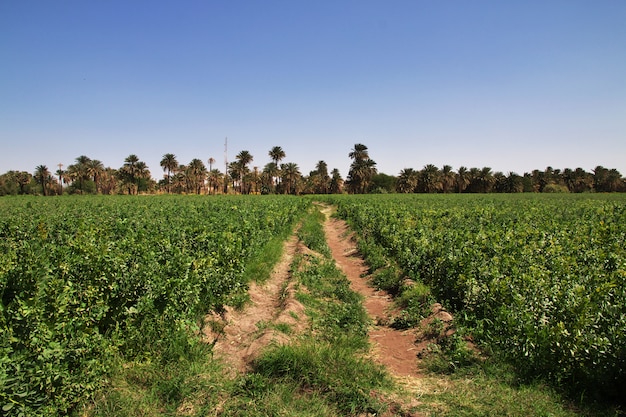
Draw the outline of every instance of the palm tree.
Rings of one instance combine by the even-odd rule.
[[[457,191],[458,193],[462,193],[467,187],[470,183],[471,180],[470,177],[468,169],[464,166],[461,166],[458,170],[456,175]]]
[[[100,186],[102,194],[106,194],[106,195],[114,193],[117,187],[118,181],[117,183],[118,174],[116,170],[111,168],[105,168],[101,175],[99,180],[101,184]]]
[[[606,189],[610,192],[614,192],[621,191],[620,189],[623,185],[624,182],[621,175],[617,169],[610,169],[607,175],[606,182]]]
[[[592,175],[588,173],[583,169],[579,167],[575,171],[568,168],[564,170],[563,176],[566,184],[569,190],[576,193],[587,192],[592,190],[594,185],[594,180]]]
[[[377,173],[376,167],[376,162],[369,158],[368,149],[364,144],[357,143],[348,155],[353,160],[348,175],[348,186],[352,193],[364,193],[366,192],[372,177]]]
[[[341,176],[340,171],[336,168],[334,168],[331,172],[330,192],[334,194],[338,194],[342,192],[343,188],[343,182],[344,182]]]
[[[245,149],[235,156],[240,166],[240,178],[242,183],[240,192],[247,194],[249,193],[249,189],[247,189],[246,181],[246,177],[249,171],[247,165],[253,161],[253,156]]]
[[[431,164],[427,164],[420,172],[419,177],[419,181],[418,190],[422,192],[431,193],[439,192],[442,188],[441,177],[439,169],[435,165]]]
[[[37,184],[41,185],[43,194],[45,196],[47,196],[47,189],[53,180],[52,176],[46,165],[40,165],[36,167],[34,175],[33,175]]]
[[[171,172],[175,171],[178,166],[178,162],[175,155],[171,153],[167,153],[163,155],[161,162],[160,160],[160,165],[167,174],[166,179],[167,177],[167,190],[169,194],[171,191],[170,187],[171,181]]]
[[[267,163],[263,169],[263,172],[268,179],[269,185],[274,193],[276,193],[276,178],[278,178],[280,174],[280,169],[275,162]]]
[[[468,184],[466,188],[467,192],[473,193],[477,193],[481,192],[481,184],[479,178],[481,170],[475,167],[471,167],[467,173],[468,180],[469,180]]]
[[[69,166],[68,169],[69,176],[72,182],[78,181],[79,189],[81,195],[84,191],[84,181],[89,179],[88,163],[92,160],[85,155],[81,155],[75,159],[75,164]]]
[[[242,186],[241,181],[244,175],[243,171],[243,167],[240,161],[233,161],[228,166],[228,175],[232,181],[233,189],[235,190],[239,189],[242,194]]]
[[[54,173],[57,175],[58,179],[58,183],[59,195],[61,195],[63,191],[63,183],[66,173],[67,172],[62,169],[63,164],[59,164],[59,169]]]
[[[412,193],[416,191],[419,181],[419,173],[411,168],[405,168],[400,172],[396,186],[396,190],[401,193]]]
[[[483,167],[479,174],[478,178],[480,185],[480,192],[485,193],[489,193],[491,190],[495,181],[491,168],[487,167]]]
[[[593,177],[595,190],[598,192],[612,192],[619,191],[623,186],[624,181],[621,175],[618,170],[614,169],[608,169],[604,167],[599,165],[593,171]]]
[[[309,176],[312,186],[312,192],[319,194],[328,194],[330,187],[331,179],[328,173],[328,167],[325,161],[321,160],[316,164],[316,170],[311,172]]]
[[[172,180],[172,185],[175,192],[180,194],[188,189],[187,178],[186,172],[187,168],[185,165],[181,164],[175,169],[175,173]]]
[[[138,156],[134,154],[132,154],[125,158],[123,167],[117,172],[120,176],[121,181],[126,184],[129,194],[136,194],[138,191],[138,183],[140,172],[140,168],[145,168],[145,164],[142,166],[138,166],[139,162],[140,162]]]
[[[358,143],[354,145],[354,147],[349,154],[349,157],[355,161],[361,161],[367,159],[369,159],[368,148],[363,144]]]
[[[207,173],[206,167],[200,159],[194,158],[189,164],[186,171],[187,175],[190,185],[190,189],[194,191],[197,194],[201,194],[202,189],[204,185]]]
[[[100,177],[104,170],[104,166],[102,162],[98,160],[89,160],[86,165],[87,165],[87,171],[88,175],[92,178],[96,188],[96,192],[101,191]]]
[[[254,193],[258,195],[259,189],[259,185],[261,181],[260,171],[258,166],[254,166],[252,171],[250,175],[250,181],[249,181],[251,185],[254,185]]]
[[[146,163],[142,161],[138,161],[136,165],[137,173],[137,191],[148,191],[148,186],[149,180],[151,176],[150,172]]]
[[[276,182],[280,180],[280,163],[286,156],[285,151],[279,146],[275,146],[271,148],[268,154],[275,165],[278,171],[274,177],[273,182],[276,186]]]
[[[507,179],[507,183],[506,192],[511,193],[520,193],[524,191],[523,177],[514,172],[509,172]]]
[[[449,165],[444,165],[440,172],[441,176],[440,181],[441,179],[441,185],[443,193],[447,193],[451,191],[455,184],[456,176],[451,166]]]
[[[507,193],[508,191],[508,184],[506,175],[502,172],[498,171],[493,174],[494,182],[493,189],[491,190],[497,193]]]
[[[298,165],[294,163],[287,163],[281,165],[282,176],[283,182],[285,185],[285,192],[292,194],[298,194],[298,185],[301,175]]]
[[[221,172],[217,169],[211,169],[207,174],[207,176],[209,191],[212,194],[216,194],[217,190],[222,178],[222,176]]]
[[[286,156],[286,155],[283,149],[279,146],[275,146],[269,151],[269,155],[272,161],[278,166],[281,160],[282,161]]]

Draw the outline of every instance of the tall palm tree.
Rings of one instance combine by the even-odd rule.
[[[87,165],[87,172],[91,179],[92,178],[96,188],[96,193],[101,191],[100,177],[102,174],[105,168],[102,162],[94,159],[95,160],[89,160],[86,165]]]
[[[81,155],[75,159],[75,164],[68,166],[68,172],[72,182],[78,181],[79,189],[81,195],[84,191],[84,182],[89,179],[88,163],[91,159],[85,155]]]
[[[275,146],[269,151],[269,155],[271,159],[276,165],[277,166],[279,166],[280,161],[281,161],[287,156],[281,146]]]
[[[280,169],[275,162],[267,163],[263,169],[263,172],[268,179],[269,185],[274,193],[276,193],[276,185],[277,187],[276,180],[280,174]]]
[[[293,163],[286,163],[281,166],[282,175],[282,179],[285,187],[285,192],[292,194],[298,194],[298,184],[302,176],[300,172],[297,164]]]
[[[174,189],[174,192],[179,193],[179,194],[188,190],[187,177],[186,173],[187,169],[186,165],[181,164],[175,169],[175,173],[172,179],[172,185]]]
[[[243,167],[240,161],[232,161],[228,166],[228,174],[232,182],[233,189],[236,190],[238,189],[242,193],[243,188],[241,183],[244,173]]]
[[[201,194],[205,181],[207,173],[206,167],[200,159],[194,158],[189,164],[186,171],[192,190],[197,194]]]
[[[280,181],[280,163],[286,156],[285,151],[279,146],[273,146],[268,153],[278,171],[274,177],[272,182],[276,185],[276,182]]]
[[[348,186],[352,193],[365,193],[371,181],[371,178],[377,173],[376,162],[369,157],[367,146],[357,143],[349,154],[349,157],[354,160],[352,161],[348,175]]]
[[[160,160],[160,165],[167,174],[166,178],[167,180],[167,190],[169,194],[172,191],[170,186],[171,182],[171,173],[176,170],[179,165],[175,155],[171,153],[167,153],[163,155],[161,162]]]
[[[447,193],[451,191],[455,184],[456,176],[451,166],[449,165],[444,165],[440,171],[441,177],[441,184],[443,193]]]
[[[362,161],[366,159],[369,159],[368,148],[363,144],[358,143],[354,145],[354,147],[349,154],[349,157],[355,161]]]
[[[478,178],[480,186],[480,192],[485,193],[489,193],[491,190],[495,181],[491,168],[487,167],[483,167],[480,171]]]
[[[259,168],[258,166],[254,166],[250,174],[250,184],[254,186],[254,193],[257,194],[259,193],[259,185],[261,181],[261,177],[260,173]]]
[[[62,168],[63,164],[59,164],[59,169],[54,173],[57,175],[58,179],[58,185],[59,194],[60,196],[63,192],[63,187],[64,177],[66,176],[66,172]]]
[[[240,173],[241,181],[241,193],[249,194],[249,189],[247,188],[246,179],[247,174],[249,173],[248,164],[253,161],[253,156],[247,150],[243,150],[238,155],[237,153],[236,158],[239,163],[241,171]]]
[[[40,165],[36,167],[34,175],[33,175],[37,184],[41,185],[44,197],[48,195],[47,190],[49,186],[53,181],[52,176],[46,165]]]
[[[344,182],[339,170],[335,167],[331,172],[330,192],[334,194],[338,194],[342,192],[343,188],[343,182]]]
[[[470,184],[471,180],[470,175],[468,169],[464,166],[462,166],[458,169],[456,177],[457,191],[458,193],[462,193],[467,187]]]
[[[140,162],[138,156],[134,154],[132,154],[125,158],[123,167],[117,172],[121,177],[122,182],[126,184],[127,188],[129,194],[136,194],[138,191],[139,168],[138,163]]]

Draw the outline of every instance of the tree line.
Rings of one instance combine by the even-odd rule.
[[[127,194],[152,193],[197,194],[284,194],[393,193],[493,193],[550,192],[626,192],[626,181],[617,170],[598,166],[589,173],[581,168],[560,170],[549,167],[523,174],[494,172],[489,167],[477,168],[460,167],[456,172],[449,164],[440,168],[430,163],[421,169],[405,168],[396,176],[378,173],[374,159],[370,158],[367,146],[357,143],[348,155],[352,162],[345,182],[337,168],[330,170],[325,161],[320,160],[308,175],[303,175],[295,162],[282,163],[287,153],[279,146],[273,146],[268,153],[270,160],[261,170],[258,166],[249,167],[255,158],[246,150],[239,152],[223,173],[215,167],[215,158],[207,159],[208,166],[200,159],[194,158],[187,164],[180,164],[173,153],[164,154],[160,163],[164,178],[155,182],[147,165],[134,154],[129,155],[119,169],[105,167],[101,161],[82,155],[64,170],[62,163],[54,173],[45,165],[38,165],[32,174],[25,171],[8,171],[0,176],[0,195],[38,194],[43,196],[66,194]]]

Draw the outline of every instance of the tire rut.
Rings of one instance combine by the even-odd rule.
[[[377,324],[388,322],[393,305],[392,297],[384,291],[377,290],[369,285],[367,276],[368,268],[364,260],[359,256],[353,235],[345,221],[331,217],[332,207],[324,206],[322,210],[326,217],[324,224],[324,231],[333,256],[337,264],[350,282],[353,290],[364,296],[364,305],[374,324],[369,332],[369,337],[372,348],[373,359],[384,366],[396,377],[414,377],[420,374],[417,357],[417,347],[415,343],[416,336],[414,331],[410,330],[402,331]]]

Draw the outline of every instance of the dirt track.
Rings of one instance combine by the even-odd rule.
[[[264,347],[271,343],[285,343],[289,340],[288,336],[272,329],[278,323],[286,323],[298,330],[307,325],[303,306],[294,299],[290,283],[291,277],[290,266],[297,251],[305,250],[294,233],[285,243],[282,258],[275,268],[270,279],[262,285],[252,283],[249,291],[251,303],[241,312],[228,307],[222,317],[212,316],[209,320],[220,321],[223,328],[222,332],[206,331],[207,341],[214,343],[214,352],[232,366],[233,371],[245,372],[251,362]],[[351,282],[351,288],[365,297],[364,305],[373,322],[369,335],[372,346],[372,358],[387,367],[391,374],[397,377],[413,377],[419,374],[416,355],[415,334],[409,331],[400,331],[375,324],[386,322],[393,306],[391,298],[384,292],[375,290],[367,284],[367,279],[363,276],[367,270],[365,263],[358,254],[353,237],[344,221],[331,217],[331,207],[324,207],[323,211],[326,216],[324,227],[327,241],[337,265]]]
[[[389,327],[376,325],[376,323],[386,323],[393,307],[391,297],[383,291],[378,291],[368,285],[365,275],[368,269],[364,261],[357,251],[356,244],[345,222],[339,219],[330,217],[331,209],[326,207],[323,211],[326,217],[324,228],[328,244],[336,262],[351,283],[351,288],[365,297],[364,305],[373,321],[373,326],[368,333],[372,347],[374,359],[388,368],[391,374],[398,376],[415,376],[419,373],[416,356],[415,335],[413,331],[400,331]]]

